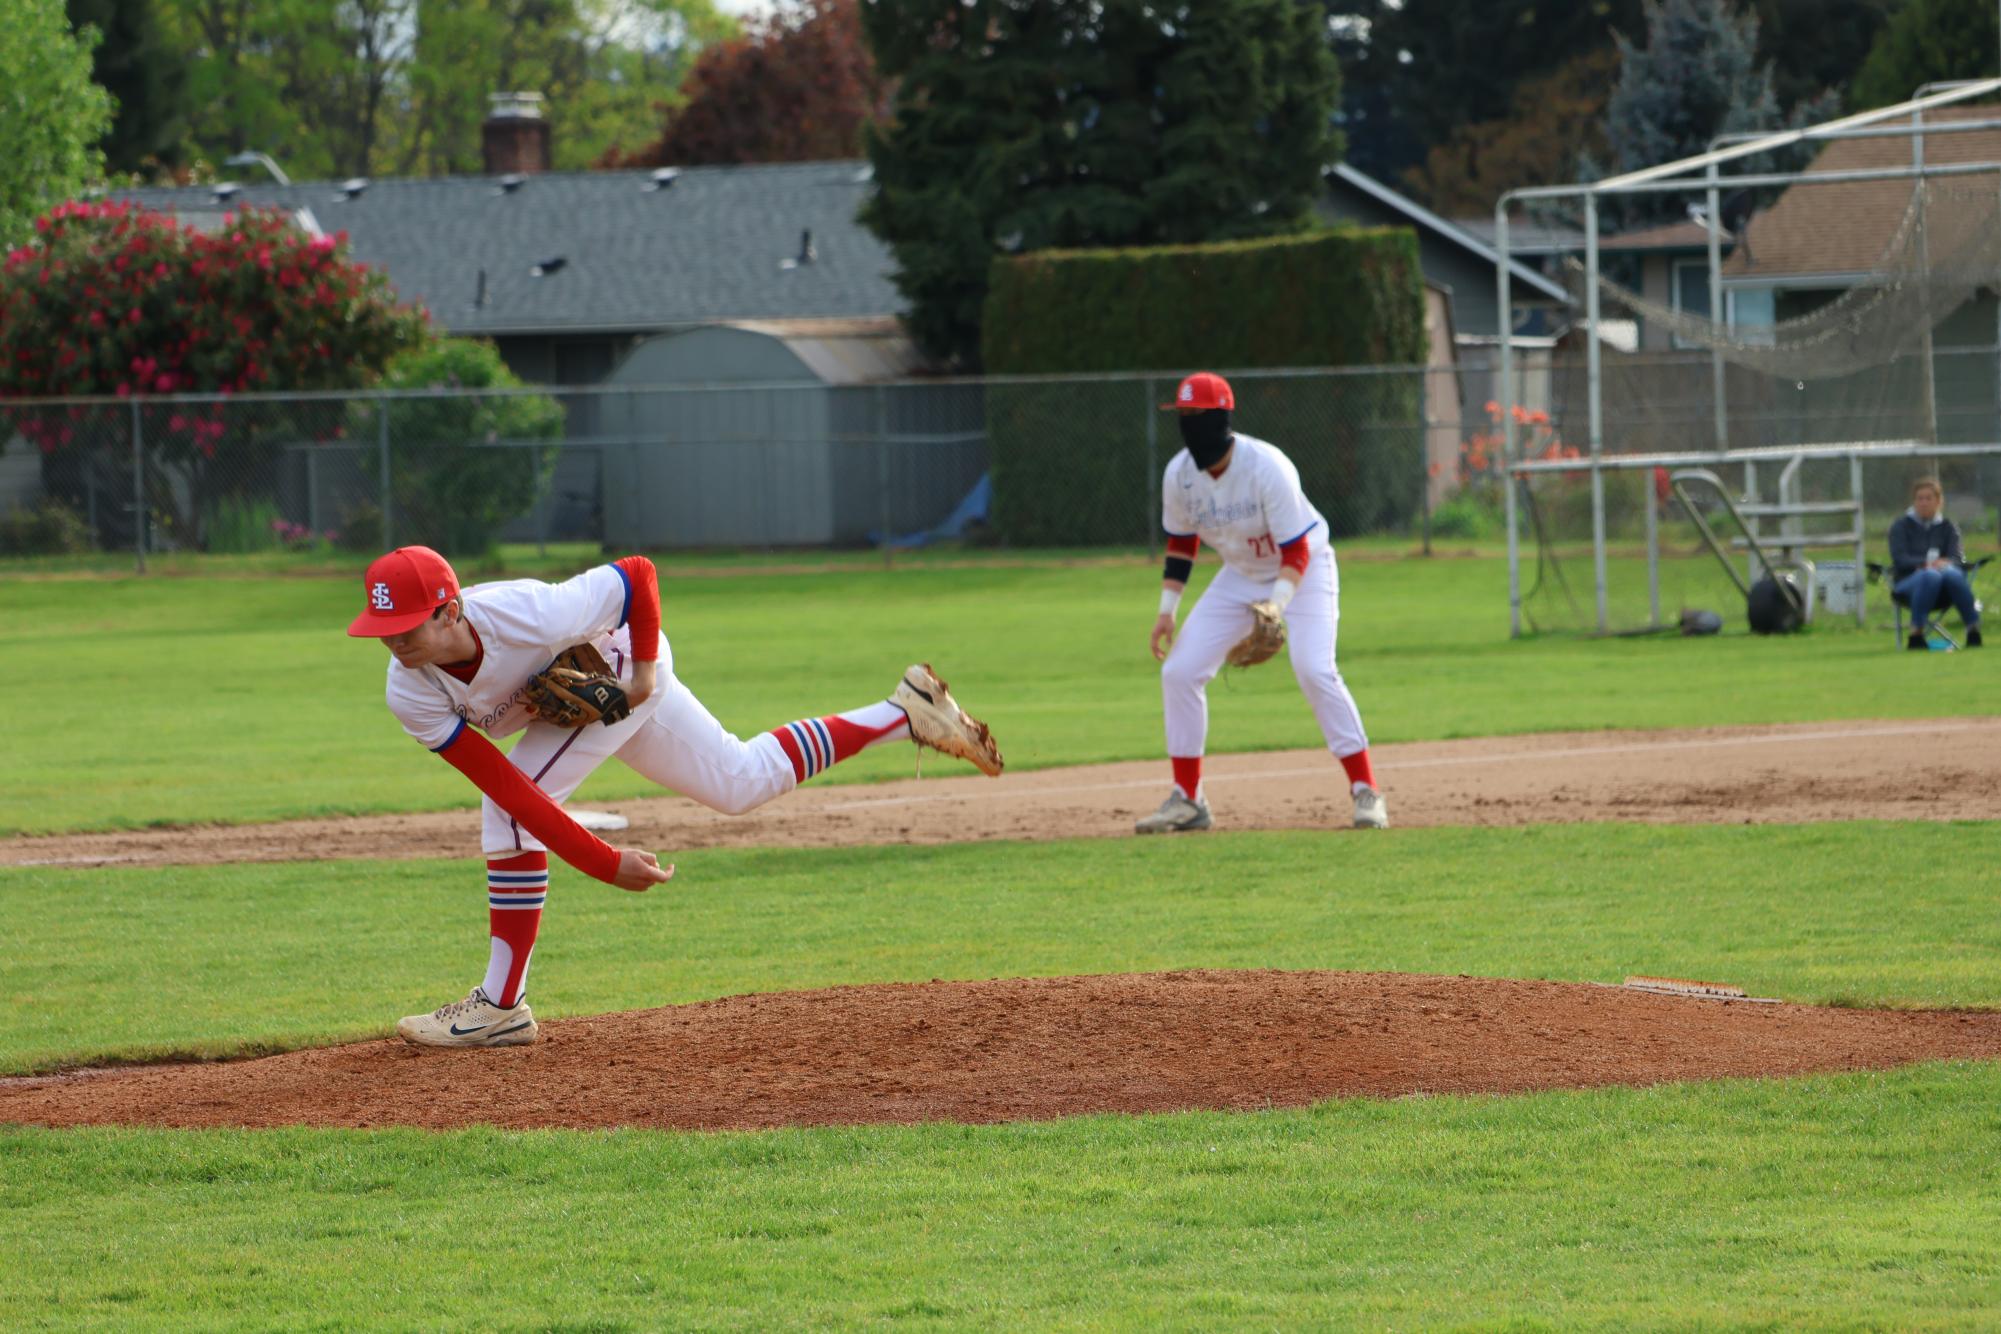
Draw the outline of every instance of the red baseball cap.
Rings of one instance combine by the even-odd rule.
[[[351,623],[347,633],[355,637],[383,637],[401,634],[417,626],[460,591],[457,577],[445,558],[426,546],[409,546],[396,549],[372,561],[364,574],[365,608]]]
[[[1181,381],[1174,402],[1160,405],[1165,410],[1180,410],[1195,411],[1218,409],[1234,409],[1234,396],[1231,387],[1223,377],[1209,372],[1199,372],[1190,375]]]

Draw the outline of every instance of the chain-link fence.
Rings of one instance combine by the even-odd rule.
[[[867,385],[769,384],[634,388],[421,391],[376,394],[7,401],[0,411],[0,555],[58,541],[132,553],[256,551],[321,544],[362,553],[419,541],[454,554],[483,552],[502,542],[590,541],[608,549],[905,548],[948,541],[1021,547],[1149,546],[1159,541],[1159,476],[1180,445],[1174,415],[1163,410],[1177,379],[1158,375],[915,381]],[[1463,385],[1452,370],[1363,368],[1332,371],[1233,372],[1239,430],[1274,442],[1289,454],[1336,537],[1392,532],[1420,537],[1461,471]]]
[[[1673,475],[1694,467],[1715,472],[1750,532],[1740,530],[1705,488],[1693,493],[1746,583],[1760,576],[1746,539],[1754,536],[1774,557],[1805,557],[1851,581],[1868,562],[1885,560],[1888,525],[1909,505],[1911,485],[1921,475],[1942,480],[1948,512],[1964,533],[1970,556],[1995,551],[2001,517],[2001,346],[1939,347],[1842,376],[1788,380],[1729,365],[1719,377],[1706,353],[1604,357],[1599,405],[1605,467],[1593,495],[1587,370],[1580,356],[1524,358],[1511,390],[1486,406],[1514,420],[1515,458],[1532,463],[1519,487],[1522,551],[1520,610],[1522,628],[1627,631],[1673,621],[1681,608],[1733,609],[1743,602],[1730,575],[1712,555],[1672,486]],[[1483,459],[1469,490],[1500,502],[1499,448]],[[1876,611],[1887,619],[1890,606],[1875,588]]]

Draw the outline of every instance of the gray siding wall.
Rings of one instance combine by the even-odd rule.
[[[1454,328],[1458,334],[1488,337],[1498,336],[1495,266],[1472,252],[1424,228],[1417,228],[1421,267],[1427,279],[1450,290]],[[1324,196],[1318,211],[1324,220],[1365,226],[1412,226],[1410,219],[1367,196],[1340,189]]]

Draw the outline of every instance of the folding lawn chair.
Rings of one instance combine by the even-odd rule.
[[[1905,641],[1904,619],[1908,606],[1908,599],[1897,592],[1890,568],[1885,562],[1867,562],[1867,578],[1870,583],[1882,582],[1889,589],[1894,611],[1894,643],[1901,647]],[[1928,640],[1933,637],[1943,639],[1950,649],[1957,650],[1961,645],[1944,629],[1942,617],[1954,609],[1949,601],[1933,608],[1928,623],[1923,629]],[[1969,563],[1963,569],[1970,583],[1981,568],[1996,558],[1990,555]],[[1976,609],[1983,605],[1976,598]]]

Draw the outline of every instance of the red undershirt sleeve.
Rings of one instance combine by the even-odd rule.
[[[656,567],[648,557],[633,555],[612,563],[624,573],[628,581],[630,598],[627,617],[634,660],[639,661],[657,661],[659,638],[662,620]]]
[[[436,752],[545,845],[573,867],[601,881],[614,884],[620,860],[618,851],[575,822],[564,810],[507,759],[489,739],[463,726],[453,740]]]
[[[1303,577],[1310,560],[1310,552],[1307,533],[1303,535],[1280,548],[1282,569],[1290,569]]]
[[[1199,536],[1192,534],[1187,535],[1169,535],[1164,549],[1169,556],[1193,561],[1199,551]]]

